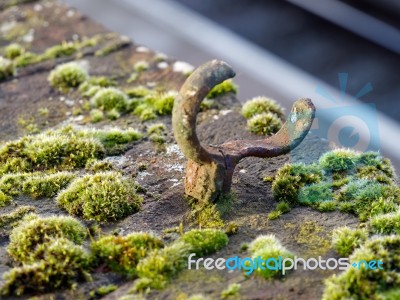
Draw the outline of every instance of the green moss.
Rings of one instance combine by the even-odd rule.
[[[356,165],[358,158],[358,154],[352,150],[344,149],[338,149],[328,152],[322,156],[319,161],[321,167],[325,170],[329,172],[350,171],[354,169]]]
[[[323,176],[321,171],[318,166],[314,165],[294,164],[291,165],[287,164],[280,169],[279,169],[275,177],[274,181],[272,185],[272,191],[274,196],[277,201],[283,201],[292,204],[298,204],[298,199],[299,191],[304,185],[309,184],[316,183],[320,182]]]
[[[25,51],[25,50],[21,45],[16,43],[13,43],[9,45],[4,49],[4,57],[12,60],[18,57],[24,53]]]
[[[125,92],[130,98],[143,98],[152,93],[152,91],[143,86],[138,86],[136,87],[127,89]]]
[[[175,91],[169,91],[169,92],[162,94],[159,95],[159,96],[152,100],[154,108],[155,111],[160,115],[170,115],[172,112],[173,107],[174,103],[174,100],[177,94]]]
[[[90,292],[91,299],[92,298],[99,298],[103,296],[107,295],[118,289],[118,286],[114,284],[107,284],[109,285],[105,285],[101,286],[95,290]]]
[[[190,246],[183,242],[176,242],[161,249],[154,250],[145,258],[141,260],[137,266],[137,272],[140,278],[140,279],[135,282],[133,289],[135,291],[145,290],[148,288],[160,289],[164,288],[171,278],[177,275],[187,264],[187,258],[190,252]]]
[[[4,274],[4,282],[1,288],[2,295],[14,295],[19,296],[28,293],[39,293],[49,292],[57,289],[70,287],[78,281],[91,279],[86,269],[89,267],[89,255],[83,249],[83,248],[64,238],[55,238],[37,247],[36,254],[38,260],[30,264],[25,264],[20,267],[16,267],[12,269]]]
[[[249,119],[256,115],[264,113],[270,113],[274,114],[278,117],[280,117],[278,119],[284,116],[284,111],[283,109],[276,101],[266,97],[256,97],[248,101],[243,105],[242,110],[242,114],[245,118]]]
[[[91,100],[91,103],[96,107],[101,109],[105,111],[109,111],[115,109],[120,112],[126,111],[127,105],[127,95],[117,88],[110,87],[101,89],[95,94]]]
[[[86,165],[85,166],[85,170],[90,172],[95,173],[109,171],[114,171],[116,170],[114,166],[111,162],[103,160],[98,160],[95,159],[88,161]]]
[[[233,80],[225,80],[225,81],[217,85],[213,88],[211,90],[206,97],[207,98],[211,99],[223,95],[227,93],[232,93],[236,94],[238,90],[238,87],[231,81]]]
[[[374,233],[383,234],[400,234],[400,210],[391,213],[380,215],[375,216],[371,218],[370,222],[371,228]]]
[[[208,255],[214,253],[218,251],[227,245],[229,240],[227,235],[222,231],[214,229],[204,229],[200,230],[198,229],[194,229],[183,234],[180,239],[184,242],[190,245],[191,251],[198,256],[203,256]]]
[[[325,282],[326,286],[322,299],[327,300],[352,299],[377,299],[378,295],[385,292],[398,287],[400,280],[400,274],[398,270],[400,255],[400,235],[391,235],[393,236],[376,237],[369,240],[365,243],[363,247],[356,249],[350,257],[350,265],[354,262],[359,263],[360,260],[371,261],[371,260],[382,261],[381,270],[376,264],[374,269],[367,269],[365,263],[361,264],[360,268],[356,267],[350,267],[341,274],[332,276]]]
[[[31,206],[21,206],[19,207],[18,207],[10,213],[6,214],[1,214],[0,217],[0,228],[3,228],[16,222],[20,220],[26,215],[30,213],[35,212],[35,208]]]
[[[86,237],[86,228],[77,220],[75,218],[62,216],[51,216],[53,217],[39,218],[33,218],[32,220],[23,222],[13,229],[10,235],[10,242],[7,248],[8,252],[13,259],[19,262],[26,263],[36,260],[40,252],[39,246],[50,241],[55,238],[66,238],[77,244],[81,244]]]
[[[253,260],[259,257],[264,260],[267,260],[271,258],[278,259],[281,255],[282,259],[289,258],[293,258],[294,256],[291,252],[286,249],[274,235],[264,235],[258,237],[249,244],[249,250],[252,255]],[[273,270],[265,267],[265,261],[263,264],[264,269],[260,268],[255,269],[256,274],[268,279],[281,276],[282,274],[281,270]]]
[[[33,198],[40,198],[44,197],[51,198],[55,196],[58,192],[68,186],[68,185],[76,176],[75,174],[68,172],[58,172],[58,173],[47,175],[42,175],[44,174],[28,177],[24,182],[22,188],[23,193],[30,195]]]
[[[50,73],[48,80],[51,86],[63,90],[70,88],[75,88],[77,87],[88,78],[88,74],[86,70],[84,70],[82,66],[75,62],[71,62],[59,65],[53,70]]]
[[[319,203],[316,207],[320,212],[328,212],[335,211],[337,207],[337,203],[335,201],[331,201],[327,200],[329,201],[324,201]]]
[[[30,176],[35,175],[37,174],[27,173],[17,173],[13,174],[7,174],[1,177],[0,180],[0,189],[5,195],[10,196],[18,196],[22,191],[23,184],[27,178],[32,177]]]
[[[103,147],[100,142],[89,136],[70,127],[64,127],[57,130],[49,130],[37,135],[24,137],[19,140],[6,143],[0,150],[0,161],[8,162],[13,158],[21,159],[28,166],[27,170],[31,171],[47,169],[71,169],[83,167],[88,159],[102,157],[104,152]]]
[[[191,212],[189,218],[191,220],[197,225],[201,228],[222,228],[225,224],[221,217],[221,213],[216,204],[204,204],[197,207],[195,206]]]
[[[0,82],[7,79],[8,78],[14,76],[14,75],[16,71],[14,66],[12,62],[9,60],[0,56]]]
[[[104,118],[104,114],[102,110],[98,109],[92,109],[90,112],[90,120],[92,123],[96,123],[102,121]]]
[[[387,290],[377,294],[377,299],[382,300],[395,300],[400,299],[400,288],[394,288]]]
[[[308,205],[312,205],[321,202],[328,201],[332,200],[332,189],[331,184],[324,182],[319,182],[321,183],[316,183],[305,186],[301,188],[299,194],[298,198],[300,203],[303,204]]]
[[[163,242],[152,234],[140,232],[136,233],[132,233],[126,236],[105,236],[91,243],[91,249],[94,263],[97,265],[105,264],[110,270],[131,276],[136,276],[136,267],[139,261],[146,256],[151,250],[158,249],[163,247]]]
[[[2,191],[0,189],[0,207],[3,207],[11,203],[12,199],[11,197],[7,195]]]
[[[271,220],[275,220],[279,218],[282,214],[282,212],[278,210],[275,210],[271,211],[268,215],[268,219]]]
[[[149,69],[149,63],[145,61],[137,61],[139,62],[135,63],[134,68],[136,72],[140,73],[148,69]]]
[[[155,119],[157,116],[153,108],[148,106],[147,104],[139,104],[133,112],[136,116],[137,114],[141,120],[145,121]]]
[[[115,108],[111,109],[111,110],[107,112],[107,118],[110,120],[117,120],[121,115],[117,109]]]
[[[97,130],[92,133],[94,137],[100,141],[108,151],[112,151],[114,148],[130,143],[130,142],[139,140],[143,136],[138,131],[132,128],[129,128],[125,130],[122,130],[118,128],[113,128],[105,130]]]
[[[136,189],[134,184],[130,179],[123,177],[120,173],[111,171],[111,172],[98,173],[93,175],[87,175],[81,178],[74,180],[67,189],[63,190],[57,197],[57,201],[60,206],[67,210],[70,214],[80,216],[87,220],[93,220],[103,222],[115,221],[127,216],[138,211],[141,206],[142,198],[136,194]]]
[[[139,76],[139,74],[135,72],[134,72],[132,73],[131,74],[129,78],[128,78],[126,82],[129,83],[135,82],[138,78]]]
[[[225,299],[230,297],[233,296],[238,295],[241,287],[241,285],[236,283],[232,283],[225,289],[221,292],[221,299]]]
[[[368,238],[368,234],[367,230],[363,229],[353,229],[346,227],[338,227],[333,230],[332,235],[332,247],[337,253],[343,257],[349,256],[354,250],[362,245]]]
[[[262,113],[254,116],[250,118],[247,122],[247,128],[250,132],[261,135],[271,135],[277,132],[281,127],[281,122],[279,118],[274,114],[270,113]]]
[[[77,44],[72,42],[67,42],[65,41],[58,45],[56,45],[46,49],[44,53],[41,56],[41,60],[46,60],[63,57],[72,55],[73,54],[78,50]]]
[[[23,67],[36,63],[40,61],[40,57],[37,54],[29,52],[25,52],[14,59],[13,62],[15,66],[15,67],[20,68],[18,67]]]

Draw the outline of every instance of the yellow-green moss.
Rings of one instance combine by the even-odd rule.
[[[260,113],[262,114],[257,114],[250,118],[247,122],[247,129],[252,133],[258,134],[261,135],[271,135],[277,132],[278,132],[282,125],[281,121],[275,114],[271,113]]]
[[[11,44],[7,46],[4,50],[4,57],[5,57],[12,60],[21,55],[25,52],[25,50],[20,44],[16,43],[11,43]]]
[[[327,300],[352,299],[383,299],[377,297],[385,292],[398,287],[400,280],[399,266],[400,256],[400,235],[390,235],[392,236],[376,237],[371,239],[366,242],[363,247],[356,249],[350,257],[350,264],[354,263],[358,263],[362,260],[369,261],[374,260],[384,262],[379,269],[377,262],[374,269],[367,269],[365,263],[361,264],[360,268],[351,266],[345,271],[338,275],[334,275],[325,281],[326,287],[322,299]]]
[[[60,206],[67,210],[70,214],[80,216],[87,220],[92,220],[104,222],[115,221],[127,216],[138,211],[141,207],[142,197],[136,194],[136,188],[133,181],[123,176],[118,172],[111,171],[84,176],[73,181],[68,188],[60,192],[57,197],[57,201]]]
[[[248,101],[243,105],[242,110],[242,114],[246,119],[250,119],[256,115],[264,113],[270,113],[275,115],[279,118],[278,119],[283,117],[284,113],[284,111],[282,107],[274,100],[266,97],[260,96],[252,99]]]
[[[211,90],[206,97],[207,98],[212,99],[210,98],[215,98],[219,96],[223,95],[227,93],[232,93],[236,94],[238,90],[238,89],[237,85],[232,82],[233,81],[229,79],[217,85],[213,88]]]
[[[236,283],[232,283],[225,289],[221,292],[221,299],[225,299],[230,298],[233,296],[235,296],[239,295],[239,290],[240,292],[241,285]]]
[[[16,222],[23,218],[26,215],[30,213],[35,212],[35,208],[31,206],[21,206],[19,207],[18,207],[10,213],[6,214],[1,214],[0,217],[0,228],[3,228]]]
[[[77,244],[81,244],[86,237],[86,228],[77,220],[75,218],[63,216],[51,216],[53,217],[37,218],[33,218],[32,220],[23,222],[13,229],[10,235],[10,242],[7,248],[7,250],[11,257],[18,262],[25,263],[33,262],[38,256],[39,246],[56,238],[66,238]]]
[[[92,123],[96,123],[102,121],[104,118],[104,114],[102,110],[98,109],[92,109],[90,112],[90,120]]]
[[[118,112],[122,112],[126,110],[127,106],[127,95],[120,90],[116,88],[112,87],[102,88],[95,94],[91,100],[91,103],[96,107],[102,110],[106,111],[110,111],[115,108]]]
[[[372,217],[370,221],[371,229],[374,233],[383,234],[400,234],[400,211],[399,209],[396,211],[391,213],[383,214]]]
[[[253,259],[257,259],[259,257],[264,260],[272,258],[278,260],[279,256],[283,259],[288,258],[293,258],[294,256],[291,252],[286,249],[274,235],[262,235],[253,240],[250,244],[248,249],[251,254]],[[265,267],[265,261],[263,264],[264,268],[257,268],[256,270],[252,270],[257,274],[267,279],[275,277],[280,277],[282,274],[281,270],[272,270],[269,268]],[[245,269],[248,275],[253,271]]]
[[[2,295],[14,295],[18,296],[29,293],[43,293],[52,291],[57,289],[70,287],[78,281],[91,279],[87,270],[89,266],[89,256],[82,247],[77,245],[65,238],[55,238],[38,246],[36,250],[36,260],[30,264],[25,264],[20,267],[16,267],[12,269],[4,274],[4,282],[1,288]],[[39,231],[38,235],[41,235]]]
[[[82,66],[75,62],[71,62],[59,65],[53,70],[50,73],[48,80],[51,86],[63,90],[70,88],[76,88],[88,78],[88,74],[86,70]]]
[[[368,237],[368,233],[366,229],[353,229],[346,227],[338,227],[333,230],[332,235],[332,247],[337,253],[343,257],[349,256],[353,251],[364,243]]]
[[[44,174],[28,177],[24,182],[22,188],[22,192],[29,195],[33,198],[38,198],[45,197],[49,198],[53,197],[61,190],[68,186],[68,184],[77,176],[73,173],[69,172],[58,172],[58,173],[47,175],[42,175]]]
[[[136,267],[139,261],[145,257],[151,250],[158,249],[163,247],[163,242],[155,236],[151,234],[142,232],[138,232],[136,233],[132,233],[126,236],[105,236],[91,243],[91,247],[93,262],[96,265],[105,264],[110,270],[124,274],[132,277],[136,275]]]
[[[215,229],[204,229],[200,230],[198,229],[194,229],[183,234],[179,239],[191,246],[190,247],[192,253],[196,253],[197,256],[203,256],[211,254],[216,252],[223,248],[227,245],[229,240],[227,235],[222,231]]]

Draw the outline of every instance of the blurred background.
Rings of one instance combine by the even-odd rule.
[[[238,72],[234,82],[239,84],[239,98],[242,102],[259,95],[265,95],[275,99],[288,109],[296,98],[307,97],[313,100],[318,110],[313,132],[341,146],[361,150],[379,150],[392,159],[399,170],[400,166],[400,152],[398,148],[400,137],[400,58],[400,2],[396,0],[290,0],[286,1],[276,0],[121,0],[63,0],[110,29],[130,37],[135,43],[147,46],[153,50],[162,52],[175,59],[185,61],[195,66],[214,58],[225,60]]]

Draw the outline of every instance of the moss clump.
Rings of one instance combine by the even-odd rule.
[[[282,212],[278,210],[275,210],[271,211],[268,215],[268,219],[271,220],[275,220],[279,218],[282,214]]]
[[[370,222],[371,228],[374,233],[383,234],[400,234],[400,210],[391,213],[380,215],[375,216],[371,218]]]
[[[148,69],[149,69],[149,63],[145,61],[139,61],[135,63],[134,68],[136,72],[140,73]]]
[[[336,197],[338,201],[351,203],[352,211],[350,211],[360,217],[360,221],[365,221],[372,216],[383,213],[387,213],[396,211],[400,202],[400,190],[397,186],[393,185],[380,184],[379,182],[366,180],[356,180],[344,186],[339,192]]]
[[[5,57],[12,60],[18,57],[24,53],[25,51],[25,50],[21,45],[16,43],[13,43],[9,45],[4,49],[4,57]]]
[[[36,63],[40,61],[40,57],[37,54],[29,52],[25,52],[14,59],[13,62],[15,66],[15,67],[20,68],[18,67],[23,67]]]
[[[0,178],[0,189],[5,195],[10,196],[15,196],[19,195],[22,191],[23,184],[25,180],[31,176],[32,176],[32,173],[17,173],[15,174],[9,174],[5,175]]]
[[[87,162],[87,163],[85,166],[85,170],[89,172],[95,173],[109,171],[117,171],[112,163],[108,161],[104,160],[95,160],[95,159]]]
[[[281,121],[275,114],[271,113],[262,113],[254,116],[250,118],[247,122],[247,127],[250,132],[253,133],[261,135],[270,135],[276,133],[281,127]]]
[[[274,196],[277,201],[283,201],[292,204],[298,204],[298,199],[299,191],[304,185],[309,184],[316,183],[320,182],[323,176],[320,168],[316,165],[293,164],[291,165],[287,164],[280,169],[279,169],[275,177],[275,179],[272,185],[272,191]]]
[[[86,228],[77,220],[71,217],[57,216],[41,218],[34,218],[28,221],[23,222],[13,229],[10,235],[10,242],[7,248],[7,250],[11,257],[15,260],[22,263],[27,263],[32,262],[37,259],[40,245],[49,242],[55,238],[66,238],[77,244],[81,244],[86,237]]]
[[[337,203],[334,201],[322,201],[324,202],[320,202],[316,208],[318,210],[321,212],[328,212],[335,211],[337,207]]]
[[[333,230],[332,235],[332,247],[340,256],[346,257],[350,255],[353,251],[364,243],[368,239],[368,234],[367,230],[363,229],[353,229],[346,227],[338,227]]]
[[[4,192],[0,190],[0,207],[3,207],[9,204],[10,202],[11,204],[12,198],[4,193]]]
[[[320,158],[319,163],[308,166],[296,164],[286,165],[279,170],[273,182],[272,188],[275,198],[279,201],[283,200],[294,204],[299,203],[309,205],[322,212],[337,210],[357,215],[361,221],[366,221],[372,216],[396,211],[400,202],[400,188],[394,183],[394,172],[390,161],[375,152],[358,153],[345,149],[338,149],[327,153]],[[305,170],[315,170],[310,173]]]
[[[55,45],[46,49],[46,50],[42,55],[42,60],[46,60],[63,57],[68,56],[69,56],[75,53],[78,49],[77,45],[72,42],[67,42],[65,41],[58,45]]]
[[[283,117],[284,115],[284,111],[283,109],[276,101],[266,97],[256,97],[248,101],[243,105],[242,110],[242,115],[247,119],[249,119],[256,115],[264,113],[270,113],[274,114],[279,118]]]
[[[143,121],[154,119],[159,115],[168,115],[172,113],[173,104],[176,96],[176,91],[169,91],[165,93],[153,92],[148,94],[142,98],[138,98],[137,101],[133,102],[134,104],[132,108],[133,110],[133,114],[138,116]]]
[[[127,128],[129,129],[122,130],[118,128],[111,128],[106,130],[96,130],[91,133],[93,137],[100,141],[102,145],[106,148],[108,154],[114,154],[119,152],[125,149],[125,145],[133,141],[139,140],[143,136],[138,131],[132,128]]]
[[[102,110],[98,109],[92,109],[90,112],[90,120],[92,123],[96,123],[102,121],[104,118],[104,114]]]
[[[377,237],[370,239],[360,248],[355,250],[350,257],[350,264],[355,262],[359,267],[350,267],[345,271],[339,275],[334,275],[325,281],[326,287],[322,299],[327,300],[352,299],[379,299],[377,295],[398,287],[400,280],[399,266],[400,254],[400,235],[390,235],[392,236]],[[378,263],[375,265],[375,269],[367,268],[365,263],[360,264],[360,260],[364,260],[368,262],[374,260],[383,262],[380,269]]]
[[[53,197],[61,190],[68,186],[69,183],[74,179],[75,179],[76,175],[70,172],[58,172],[58,173],[47,175],[42,175],[32,176],[25,180],[22,187],[22,192],[29,195],[34,198],[38,198],[45,197],[49,198]]]
[[[15,68],[12,62],[9,60],[0,56],[0,81],[2,81],[10,77],[14,76],[15,72]]]
[[[56,88],[63,90],[70,88],[76,88],[88,78],[88,74],[86,70],[82,66],[75,62],[70,62],[64,64],[58,65],[55,69],[51,71],[48,78],[50,85]]]
[[[127,216],[138,211],[141,207],[142,197],[136,194],[136,190],[134,182],[117,172],[110,171],[110,172],[99,173],[92,175],[87,175],[81,178],[74,180],[67,189],[63,190],[57,197],[57,201],[60,206],[67,210],[70,214],[80,216],[87,220],[93,220],[103,222],[115,221]]]
[[[347,171],[355,168],[358,156],[356,152],[346,149],[338,149],[328,152],[322,156],[319,161],[321,167],[325,170],[329,172]]]
[[[38,135],[26,136],[18,140],[9,142],[0,147],[0,175],[11,173],[41,171],[70,170],[82,168],[86,165],[87,161],[104,157],[105,153],[112,154],[118,153],[124,150],[127,143],[138,139],[142,136],[135,130],[130,128],[126,130],[115,129],[101,130],[83,130],[69,126],[65,126],[55,130],[48,130]],[[7,194],[7,189],[13,189],[13,187],[6,189],[1,188],[3,180],[0,180],[0,189]],[[14,182],[18,180],[16,177]]]
[[[136,87],[125,90],[125,93],[131,98],[143,98],[153,93],[152,92],[152,91],[143,86],[136,86]]]
[[[320,202],[328,201],[332,200],[332,188],[330,184],[325,182],[319,182],[321,183],[316,183],[308,185],[305,186],[300,189],[298,199],[299,199],[299,203],[307,205],[313,205]]]
[[[35,208],[31,206],[20,206],[14,210],[10,213],[6,214],[1,214],[0,217],[0,228],[3,228],[16,222],[20,220],[26,215],[30,213],[35,212]]]
[[[233,81],[229,79],[217,85],[213,88],[211,90],[206,97],[206,98],[210,99],[215,98],[219,96],[223,95],[227,93],[232,93],[236,94],[238,90],[238,87],[232,82]]]
[[[257,259],[259,257],[264,260],[273,259],[279,260],[278,259],[281,255],[282,259],[289,258],[293,258],[294,256],[291,252],[286,249],[274,235],[263,235],[258,237],[250,243],[248,249],[251,254],[253,259]],[[266,262],[263,262],[262,264],[264,268],[263,269],[259,267],[255,270],[256,274],[268,279],[281,276],[282,274],[281,270],[272,270],[266,267]],[[249,275],[252,271],[248,269],[247,274]]]
[[[218,251],[227,245],[229,240],[227,235],[222,231],[214,229],[204,229],[202,230],[196,229],[190,231],[183,234],[180,239],[191,247],[191,251],[198,256],[203,256],[214,253]]]
[[[162,248],[164,246],[162,241],[153,235],[151,234],[140,232],[132,233],[126,236],[105,236],[91,243],[91,249],[94,262],[97,265],[104,264],[113,271],[132,276],[136,276],[136,267],[140,260],[144,258],[151,250]]]
[[[23,137],[19,140],[6,143],[0,148],[0,163],[5,164],[0,169],[0,174],[14,172],[41,171],[45,170],[74,169],[84,167],[88,159],[97,158],[104,156],[104,149],[101,143],[85,132],[77,130],[68,126],[55,130],[49,130],[37,135]]]
[[[141,260],[137,266],[137,272],[140,279],[135,284],[133,288],[134,291],[145,290],[148,288],[160,289],[164,288],[168,281],[186,266],[187,262],[187,258],[190,252],[190,246],[180,240],[179,242],[175,242],[161,249],[154,250],[145,258]]]
[[[241,285],[236,283],[232,283],[234,284],[231,284],[225,289],[221,292],[221,299],[225,299],[230,297],[233,296],[238,295],[241,287]]]
[[[150,141],[161,144],[165,142],[164,133],[166,129],[165,125],[161,123],[151,125],[147,130],[147,133],[149,137]]]
[[[126,110],[127,106],[127,97],[125,93],[118,89],[113,87],[103,88],[98,91],[91,100],[91,103],[96,107],[102,110],[106,111],[110,111],[115,108],[117,111],[122,112]]]
[[[2,295],[14,295],[19,296],[27,293],[40,292],[40,293],[52,291],[56,289],[70,287],[77,281],[91,279],[87,271],[89,264],[89,255],[79,246],[65,238],[56,238],[38,246],[36,250],[36,256],[38,260],[29,264],[25,264],[20,267],[16,267],[4,274],[4,283],[1,288]]]
[[[90,292],[90,297],[93,298],[99,298],[108,294],[118,289],[118,286],[114,284],[108,284],[110,285],[105,285],[101,286],[95,290]]]
[[[121,115],[119,111],[117,109],[113,108],[113,109],[107,112],[107,118],[110,120],[117,120]]]

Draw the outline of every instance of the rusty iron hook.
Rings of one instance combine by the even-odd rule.
[[[177,142],[184,155],[188,158],[185,180],[185,193],[202,202],[213,202],[223,193],[229,192],[231,185],[234,169],[241,159],[252,156],[264,158],[269,157],[274,157],[288,153],[300,144],[310,129],[315,115],[315,108],[311,100],[306,98],[299,99],[293,105],[290,113],[282,128],[274,135],[260,140],[240,140],[230,141],[216,147],[204,147],[200,142],[196,134],[196,119],[201,102],[213,87],[226,80],[235,76],[233,69],[225,62],[214,60],[200,66],[187,78],[175,100],[172,115],[172,122],[174,135]]]

